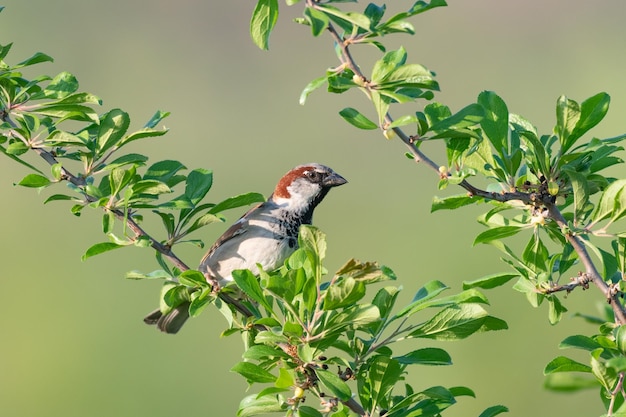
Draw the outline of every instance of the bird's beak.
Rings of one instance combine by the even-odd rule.
[[[323,181],[323,186],[328,187],[333,187],[342,185],[348,182],[347,181],[347,180],[338,174],[333,172],[332,174],[326,177]]]

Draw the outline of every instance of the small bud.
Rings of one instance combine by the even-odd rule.
[[[356,84],[362,87],[366,86],[365,85],[365,81],[364,78],[358,75],[359,74],[354,74],[352,78],[352,81]]]
[[[304,395],[304,391],[301,387],[297,386],[296,386],[294,390],[294,397],[297,398],[302,398]]]
[[[384,135],[386,139],[390,140],[394,138],[396,135],[393,129],[384,129],[383,131],[383,135]]]

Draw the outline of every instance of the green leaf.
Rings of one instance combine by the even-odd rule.
[[[46,204],[52,201],[65,201],[72,200],[76,201],[75,197],[70,196],[61,194],[54,194],[47,198],[44,202],[44,204]]]
[[[241,375],[246,379],[249,384],[256,382],[261,383],[271,383],[276,381],[276,377],[272,374],[266,370],[259,366],[249,362],[240,362],[234,366],[230,370],[231,372],[235,372]]]
[[[126,246],[112,242],[103,242],[94,245],[87,249],[85,253],[81,258],[83,261],[89,258],[109,251],[120,248]]]
[[[562,152],[566,151],[573,145],[575,141],[602,121],[608,111],[610,102],[610,96],[603,92],[593,96],[582,102],[580,109],[580,116],[566,143]]]
[[[505,284],[511,280],[520,276],[517,274],[508,274],[504,273],[502,274],[497,274],[486,276],[476,280],[472,281],[463,281],[463,289],[466,290],[471,288],[475,288],[490,289],[498,287]]]
[[[396,314],[395,318],[399,318],[408,314],[410,315],[422,309],[422,306],[445,290],[450,288],[438,280],[434,280],[428,282],[418,290],[411,303]]]
[[[575,218],[582,221],[581,217],[585,210],[589,199],[589,187],[585,175],[572,170],[564,169],[563,171],[567,176],[571,184],[574,198],[574,204]]]
[[[35,94],[30,98],[36,100],[45,98],[52,99],[61,99],[66,97],[75,92],[78,88],[79,84],[75,76],[68,72],[62,72],[56,76],[50,82],[40,93]]]
[[[308,96],[315,90],[325,84],[327,80],[327,76],[322,76],[311,81],[303,90],[300,96],[299,101],[299,105],[304,105]]]
[[[509,114],[508,109],[504,101],[496,94],[490,91],[485,91],[480,93],[477,100],[484,110],[484,117],[480,123],[485,134],[494,147],[497,153],[502,156],[510,153],[508,146],[508,134]]]
[[[115,219],[115,215],[112,212],[108,211],[104,213],[103,218],[103,224],[102,222],[103,228],[103,233],[106,234],[110,233],[114,230],[113,229]]]
[[[358,281],[364,282],[368,284],[378,282],[389,280],[395,280],[397,279],[392,270],[375,262],[363,262],[353,259],[349,259],[335,274],[336,276],[347,277],[351,277]]]
[[[6,153],[7,155],[11,155],[18,156],[28,152],[29,148],[27,145],[20,141],[19,141],[9,144],[6,148]]]
[[[435,196],[431,205],[431,213],[436,211],[443,210],[453,210],[458,208],[476,203],[483,201],[484,200],[480,197],[464,195],[457,195],[441,198]]]
[[[144,128],[149,129],[155,128],[161,121],[170,115],[170,112],[157,111],[151,118],[144,126]]]
[[[573,130],[580,118],[580,108],[577,102],[571,100],[564,96],[560,96],[557,102],[556,114],[557,118],[557,124],[555,128],[555,132],[559,138],[563,154],[571,147],[577,138],[570,139],[570,136]]]
[[[509,412],[509,410],[507,407],[500,405],[495,405],[497,406],[492,406],[484,410],[479,416],[480,417],[493,417],[498,415],[502,413]]]
[[[349,306],[354,304],[364,297],[365,293],[365,283],[356,281],[353,277],[347,277],[328,287],[323,298],[324,302],[323,307],[324,310],[334,310],[340,308]]]
[[[492,241],[501,239],[507,237],[513,236],[523,229],[519,226],[501,226],[497,227],[491,228],[479,234],[474,240],[473,245],[480,243],[488,243]]]
[[[148,157],[144,155],[131,153],[132,154],[127,154],[117,158],[103,166],[98,168],[104,170],[111,170],[115,168],[127,165],[135,165],[140,166],[144,165],[148,161]]]
[[[207,286],[201,291],[197,291],[191,294],[191,303],[189,307],[189,311],[190,317],[197,317],[206,307],[217,299],[217,296],[213,293],[211,288]]]
[[[130,124],[130,118],[127,113],[119,109],[113,109],[106,114],[106,115],[100,122],[97,141],[98,147],[98,151],[102,154],[111,148],[117,145],[124,136]]]
[[[483,120],[484,112],[482,107],[477,104],[471,104],[462,109],[458,112],[451,116],[439,121],[431,126],[429,130],[436,134],[433,138],[445,137],[449,137],[452,131],[462,131],[467,128],[475,126]]]
[[[390,73],[398,67],[405,64],[407,56],[406,50],[401,46],[398,50],[390,51],[385,54],[382,58],[375,63],[372,72],[372,83],[379,84],[385,81],[385,80]]]
[[[383,355],[378,355],[373,357],[369,364],[369,371],[367,376],[370,388],[370,394],[372,398],[372,403],[371,408],[375,409],[378,404],[387,397],[396,384],[399,382],[403,370],[398,361],[387,356]]]
[[[386,287],[380,289],[377,293],[372,302],[373,305],[377,306],[381,317],[384,321],[388,317],[395,303],[400,290],[395,287]]]
[[[189,174],[186,181],[185,196],[195,205],[199,203],[205,196],[211,188],[213,181],[213,172],[202,168],[191,171]]]
[[[507,329],[506,323],[493,317],[488,316],[486,311],[479,304],[460,304],[447,307],[417,329],[410,333],[408,337],[413,337],[428,338],[438,340],[457,340],[465,338],[476,332]]]
[[[626,192],[623,191],[626,187],[626,178],[612,182],[603,192],[592,216],[593,221],[596,222],[600,221],[609,217],[614,221],[623,216],[626,212]]]
[[[450,355],[445,350],[437,348],[421,348],[423,349],[418,349],[404,355],[394,358],[401,364],[407,365],[409,364],[432,365],[451,365],[452,361]]]
[[[251,192],[249,193],[243,194],[233,197],[228,198],[217,204],[209,210],[209,213],[216,214],[221,212],[227,210],[240,207],[245,206],[256,203],[261,203],[265,201],[263,194]]]
[[[16,69],[37,64],[39,63],[48,62],[53,62],[53,58],[43,53],[39,52],[37,52],[32,56],[25,60],[20,62],[12,68]]]
[[[134,132],[126,136],[119,141],[118,148],[129,143],[136,140],[152,137],[159,137],[164,135],[168,133],[168,129],[158,129],[144,128],[144,129]]]
[[[386,127],[389,129],[396,127],[400,127],[413,124],[417,125],[419,122],[418,116],[414,115],[405,115],[395,119],[392,123],[391,123]]]
[[[85,140],[79,136],[60,130],[55,130],[45,140],[46,144],[51,145],[58,145],[81,146],[85,146],[86,144]]]
[[[242,356],[245,359],[258,360],[262,360],[270,358],[288,358],[289,356],[283,351],[277,348],[271,346],[265,345],[254,345],[245,350]]]
[[[191,269],[182,272],[178,277],[180,284],[185,285],[189,287],[208,287],[209,285],[204,276],[200,271],[196,270],[191,270]]]
[[[339,112],[342,118],[352,125],[360,129],[369,130],[377,129],[378,126],[357,110],[353,108],[345,108]]]
[[[321,264],[321,261],[325,258],[327,245],[326,242],[326,236],[322,231],[311,225],[302,225],[299,230],[298,241],[299,247],[309,253],[315,255],[315,262]]]
[[[314,408],[309,406],[300,405],[297,409],[297,417],[323,417],[325,416],[321,412]],[[617,415],[614,417],[622,417]]]
[[[588,366],[575,361],[569,358],[563,356],[559,356],[548,363],[544,369],[544,375],[547,375],[558,372],[583,372],[587,373],[591,372],[591,368]]]
[[[141,180],[134,183],[131,187],[133,195],[145,194],[152,195],[156,195],[170,193],[173,191],[166,184],[160,181],[156,180]]]
[[[28,174],[17,184],[25,187],[34,188],[40,188],[48,186],[52,183],[50,181],[47,177],[37,174]]]
[[[544,387],[549,390],[560,392],[573,392],[591,388],[598,388],[600,385],[598,381],[590,376],[571,373],[554,373],[546,376],[544,383]]]
[[[272,310],[271,306],[265,297],[262,289],[258,281],[257,277],[248,270],[236,270],[232,272],[232,276],[239,289],[240,289],[249,297],[260,304],[268,310]]]
[[[316,369],[315,372],[318,377],[320,381],[331,393],[342,401],[346,401],[350,399],[352,395],[351,389],[349,387],[337,374],[321,369]]]
[[[278,0],[258,0],[257,4],[253,12],[250,24],[250,32],[252,40],[261,50],[269,50],[269,37],[277,21],[279,9],[278,8]]]
[[[304,15],[306,19],[309,23],[311,27],[313,36],[316,37],[320,35],[328,26],[329,22],[328,16],[324,13],[318,10],[311,7],[306,7],[304,10]]]
[[[564,307],[558,298],[554,295],[548,297],[549,308],[549,312],[548,316],[550,324],[554,325],[558,323],[561,319],[564,312],[567,312],[567,308]]]
[[[240,403],[237,413],[237,417],[250,417],[263,414],[285,411],[284,406],[283,408],[284,401],[275,395],[273,396],[268,395],[257,398],[257,394],[253,394],[244,398]]]

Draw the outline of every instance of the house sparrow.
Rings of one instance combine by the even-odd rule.
[[[248,269],[257,274],[257,263],[265,270],[272,271],[280,267],[289,256],[296,250],[299,227],[303,224],[311,224],[314,209],[322,200],[331,188],[347,183],[345,179],[328,167],[315,163],[311,163],[295,167],[283,176],[267,201],[252,208],[228,229],[212,246],[201,261],[199,269],[210,282],[216,282],[221,285],[232,281],[232,271],[240,269]],[[163,316],[161,310],[156,310],[143,319],[146,324],[156,324],[159,330],[168,333],[177,333],[189,316],[188,309],[190,303],[184,303]]]

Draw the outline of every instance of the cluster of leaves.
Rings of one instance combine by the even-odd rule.
[[[401,288],[389,286],[379,289],[371,301],[365,301],[367,286],[396,279],[391,270],[373,263],[348,262],[329,281],[324,282],[325,235],[311,227],[303,227],[299,239],[300,247],[279,271],[261,271],[260,278],[245,270],[233,274],[236,284],[217,293],[201,272],[191,269],[172,252],[172,246],[185,241],[202,247],[202,241],[188,238],[191,233],[222,218],[224,210],[263,201],[261,194],[249,193],[214,203],[203,202],[213,184],[213,172],[203,169],[189,170],[177,160],[164,160],[149,164],[147,155],[127,151],[134,141],[163,136],[168,130],[156,128],[169,113],[157,112],[140,130],[130,131],[130,115],[116,108],[99,115],[94,108],[102,101],[92,94],[80,92],[77,79],[66,71],[54,77],[42,76],[29,81],[22,72],[22,68],[53,60],[41,52],[14,66],[4,61],[12,45],[0,46],[0,151],[32,171],[17,184],[37,190],[65,183],[66,190],[48,196],[46,202],[71,201],[71,213],[79,216],[86,207],[103,211],[102,230],[109,240],[89,247],[82,259],[127,246],[153,247],[160,268],[150,273],[129,272],[128,279],[165,279],[161,300],[162,312],[188,302],[190,316],[196,316],[213,303],[230,323],[226,334],[243,333],[248,337],[243,361],[232,368],[252,383],[268,383],[272,386],[242,401],[240,415],[253,415],[273,411],[286,411],[288,415],[306,416],[368,414],[437,416],[456,401],[456,397],[474,394],[468,387],[434,387],[418,390],[402,383],[410,365],[451,365],[450,356],[441,348],[427,347],[396,353],[391,346],[404,339],[459,340],[477,332],[505,329],[507,324],[485,312],[486,297],[473,288],[456,295],[437,298],[448,287],[435,280],[422,287],[409,305],[396,311],[395,304]],[[399,64],[395,75],[381,67],[380,86],[396,89],[396,94],[413,94],[418,86],[436,87],[431,81],[396,83],[406,69]],[[146,209],[162,221],[164,233],[159,240],[140,226]],[[406,26],[398,16],[395,21],[377,25],[379,31],[392,31]],[[306,393],[319,397],[321,409],[303,404]],[[35,154],[50,167],[48,172],[27,159]],[[482,416],[492,416],[505,411],[504,406],[487,409]],[[338,10],[325,6],[335,21],[342,18]],[[438,310],[430,319],[421,312],[429,308]],[[389,62],[404,59],[399,52]]]
[[[478,332],[506,329],[506,323],[488,314],[481,305],[488,302],[475,288],[447,297],[438,297],[447,287],[439,281],[429,282],[417,291],[411,303],[399,309],[395,306],[401,288],[393,286],[381,287],[370,301],[366,301],[366,287],[396,279],[391,269],[372,263],[349,261],[328,281],[323,280],[325,271],[322,265],[326,250],[325,235],[311,226],[302,226],[299,237],[299,248],[286,262],[284,267],[274,272],[261,271],[260,280],[247,270],[236,271],[233,275],[237,290],[243,292],[249,300],[244,302],[252,314],[241,318],[228,309],[220,308],[231,326],[225,334],[245,332],[248,345],[243,355],[244,360],[231,368],[251,383],[270,384],[259,392],[245,398],[240,405],[238,416],[248,416],[272,412],[284,412],[290,416],[348,416],[361,406],[369,416],[378,413],[390,416],[436,416],[456,402],[456,397],[475,394],[467,387],[446,388],[438,386],[417,390],[402,383],[410,365],[451,365],[451,358],[445,350],[434,347],[423,347],[400,354],[394,352],[396,342],[409,339],[446,340],[460,340]],[[180,291],[203,293],[207,291],[207,282],[185,282],[181,280]],[[428,308],[439,309],[432,317],[421,317],[419,313]],[[492,416],[504,411],[505,407],[494,407],[484,415]],[[306,396],[315,398],[319,406],[305,404]],[[356,407],[353,398],[361,405]]]
[[[168,130],[155,128],[170,113],[158,112],[138,131],[129,132],[130,116],[118,108],[98,115],[92,106],[101,104],[101,100],[94,95],[78,91],[78,82],[72,74],[63,72],[54,77],[43,76],[30,80],[23,76],[22,69],[32,65],[53,60],[40,52],[12,67],[4,59],[11,48],[10,44],[0,47],[0,152],[33,171],[17,183],[22,186],[40,189],[65,181],[69,187],[68,192],[50,195],[45,201],[72,201],[71,212],[78,216],[85,207],[103,209],[103,231],[110,241],[96,244],[86,251],[84,258],[129,245],[145,246],[162,245],[168,249],[179,242],[189,242],[202,246],[202,241],[187,238],[189,234],[213,222],[223,220],[221,213],[225,210],[262,201],[263,196],[255,192],[230,198],[216,204],[202,202],[212,185],[213,173],[205,169],[195,169],[184,174],[186,167],[178,161],[166,160],[154,163],[146,168],[148,157],[142,154],[120,152],[129,144],[137,140],[162,136]],[[146,209],[155,213],[162,219],[167,236],[158,242],[135,227],[129,232],[126,221],[138,226]],[[36,152],[51,166],[48,174],[24,158]],[[124,224],[122,237],[113,232],[116,218]],[[158,258],[171,277],[181,271],[171,271],[163,260],[163,253],[157,252]],[[173,189],[179,184],[184,186],[184,191],[176,195]],[[63,129],[67,125],[79,128],[73,131]],[[167,195],[175,196],[164,200]]]
[[[476,237],[474,243],[492,244],[506,255],[505,261],[515,272],[488,276],[464,284],[466,288],[492,288],[517,279],[514,288],[524,294],[533,307],[548,302],[550,323],[557,324],[567,309],[556,293],[594,284],[603,292],[614,314],[603,320],[605,331],[575,346],[591,351],[591,367],[599,385],[610,393],[607,410],[613,413],[622,401],[616,401],[625,373],[621,366],[624,356],[618,347],[620,337],[614,330],[616,326],[626,324],[626,314],[620,295],[625,292],[626,262],[626,231],[617,228],[626,214],[626,180],[614,178],[606,174],[606,169],[624,163],[620,155],[626,135],[603,139],[585,136],[604,119],[611,99],[607,93],[599,93],[579,103],[562,95],[556,103],[556,124],[552,133],[540,135],[531,122],[516,114],[510,113],[504,101],[495,92],[485,91],[479,95],[477,101],[454,113],[446,106],[432,101],[438,86],[433,74],[421,65],[408,63],[405,48],[387,51],[378,39],[389,33],[414,34],[413,26],[404,19],[445,4],[444,1],[418,1],[406,12],[384,19],[386,7],[369,3],[362,13],[340,11],[328,2],[306,1],[303,18],[296,21],[311,26],[313,37],[328,32],[333,39],[340,65],[327,71],[325,75],[310,82],[301,94],[301,104],[314,89],[325,85],[330,93],[342,93],[355,89],[361,90],[372,103],[376,116],[371,118],[351,106],[338,112],[348,123],[360,129],[380,129],[388,140],[398,136],[409,149],[407,156],[434,169],[438,173],[440,190],[452,185],[462,186],[467,193],[434,199],[431,211],[456,209],[472,204],[488,202],[488,209],[478,220],[488,228]],[[262,12],[272,14],[274,23],[278,13],[278,2],[260,0],[250,25],[252,37],[260,47],[265,48],[273,25],[260,25]],[[361,44],[372,44],[382,52],[370,71],[360,68],[351,49]],[[437,164],[424,153],[431,141],[444,141],[446,164]],[[426,100],[421,110],[392,119],[389,111],[401,104]],[[519,253],[502,240],[526,232],[529,242]],[[474,178],[488,184],[484,190],[472,185]],[[601,367],[599,360],[613,358]]]
[[[605,308],[601,317],[583,316],[586,321],[600,326],[598,334],[592,336],[576,335],[570,336],[564,339],[559,346],[562,349],[575,349],[589,352],[591,364],[587,365],[565,356],[560,356],[551,361],[545,368],[544,372],[547,376],[545,384],[548,389],[565,392],[577,391],[582,389],[599,387],[601,391],[601,397],[607,409],[613,410],[614,417],[626,413],[626,407],[623,397],[615,394],[623,389],[624,375],[626,371],[626,329],[622,326],[608,324],[611,314],[610,309]]]

